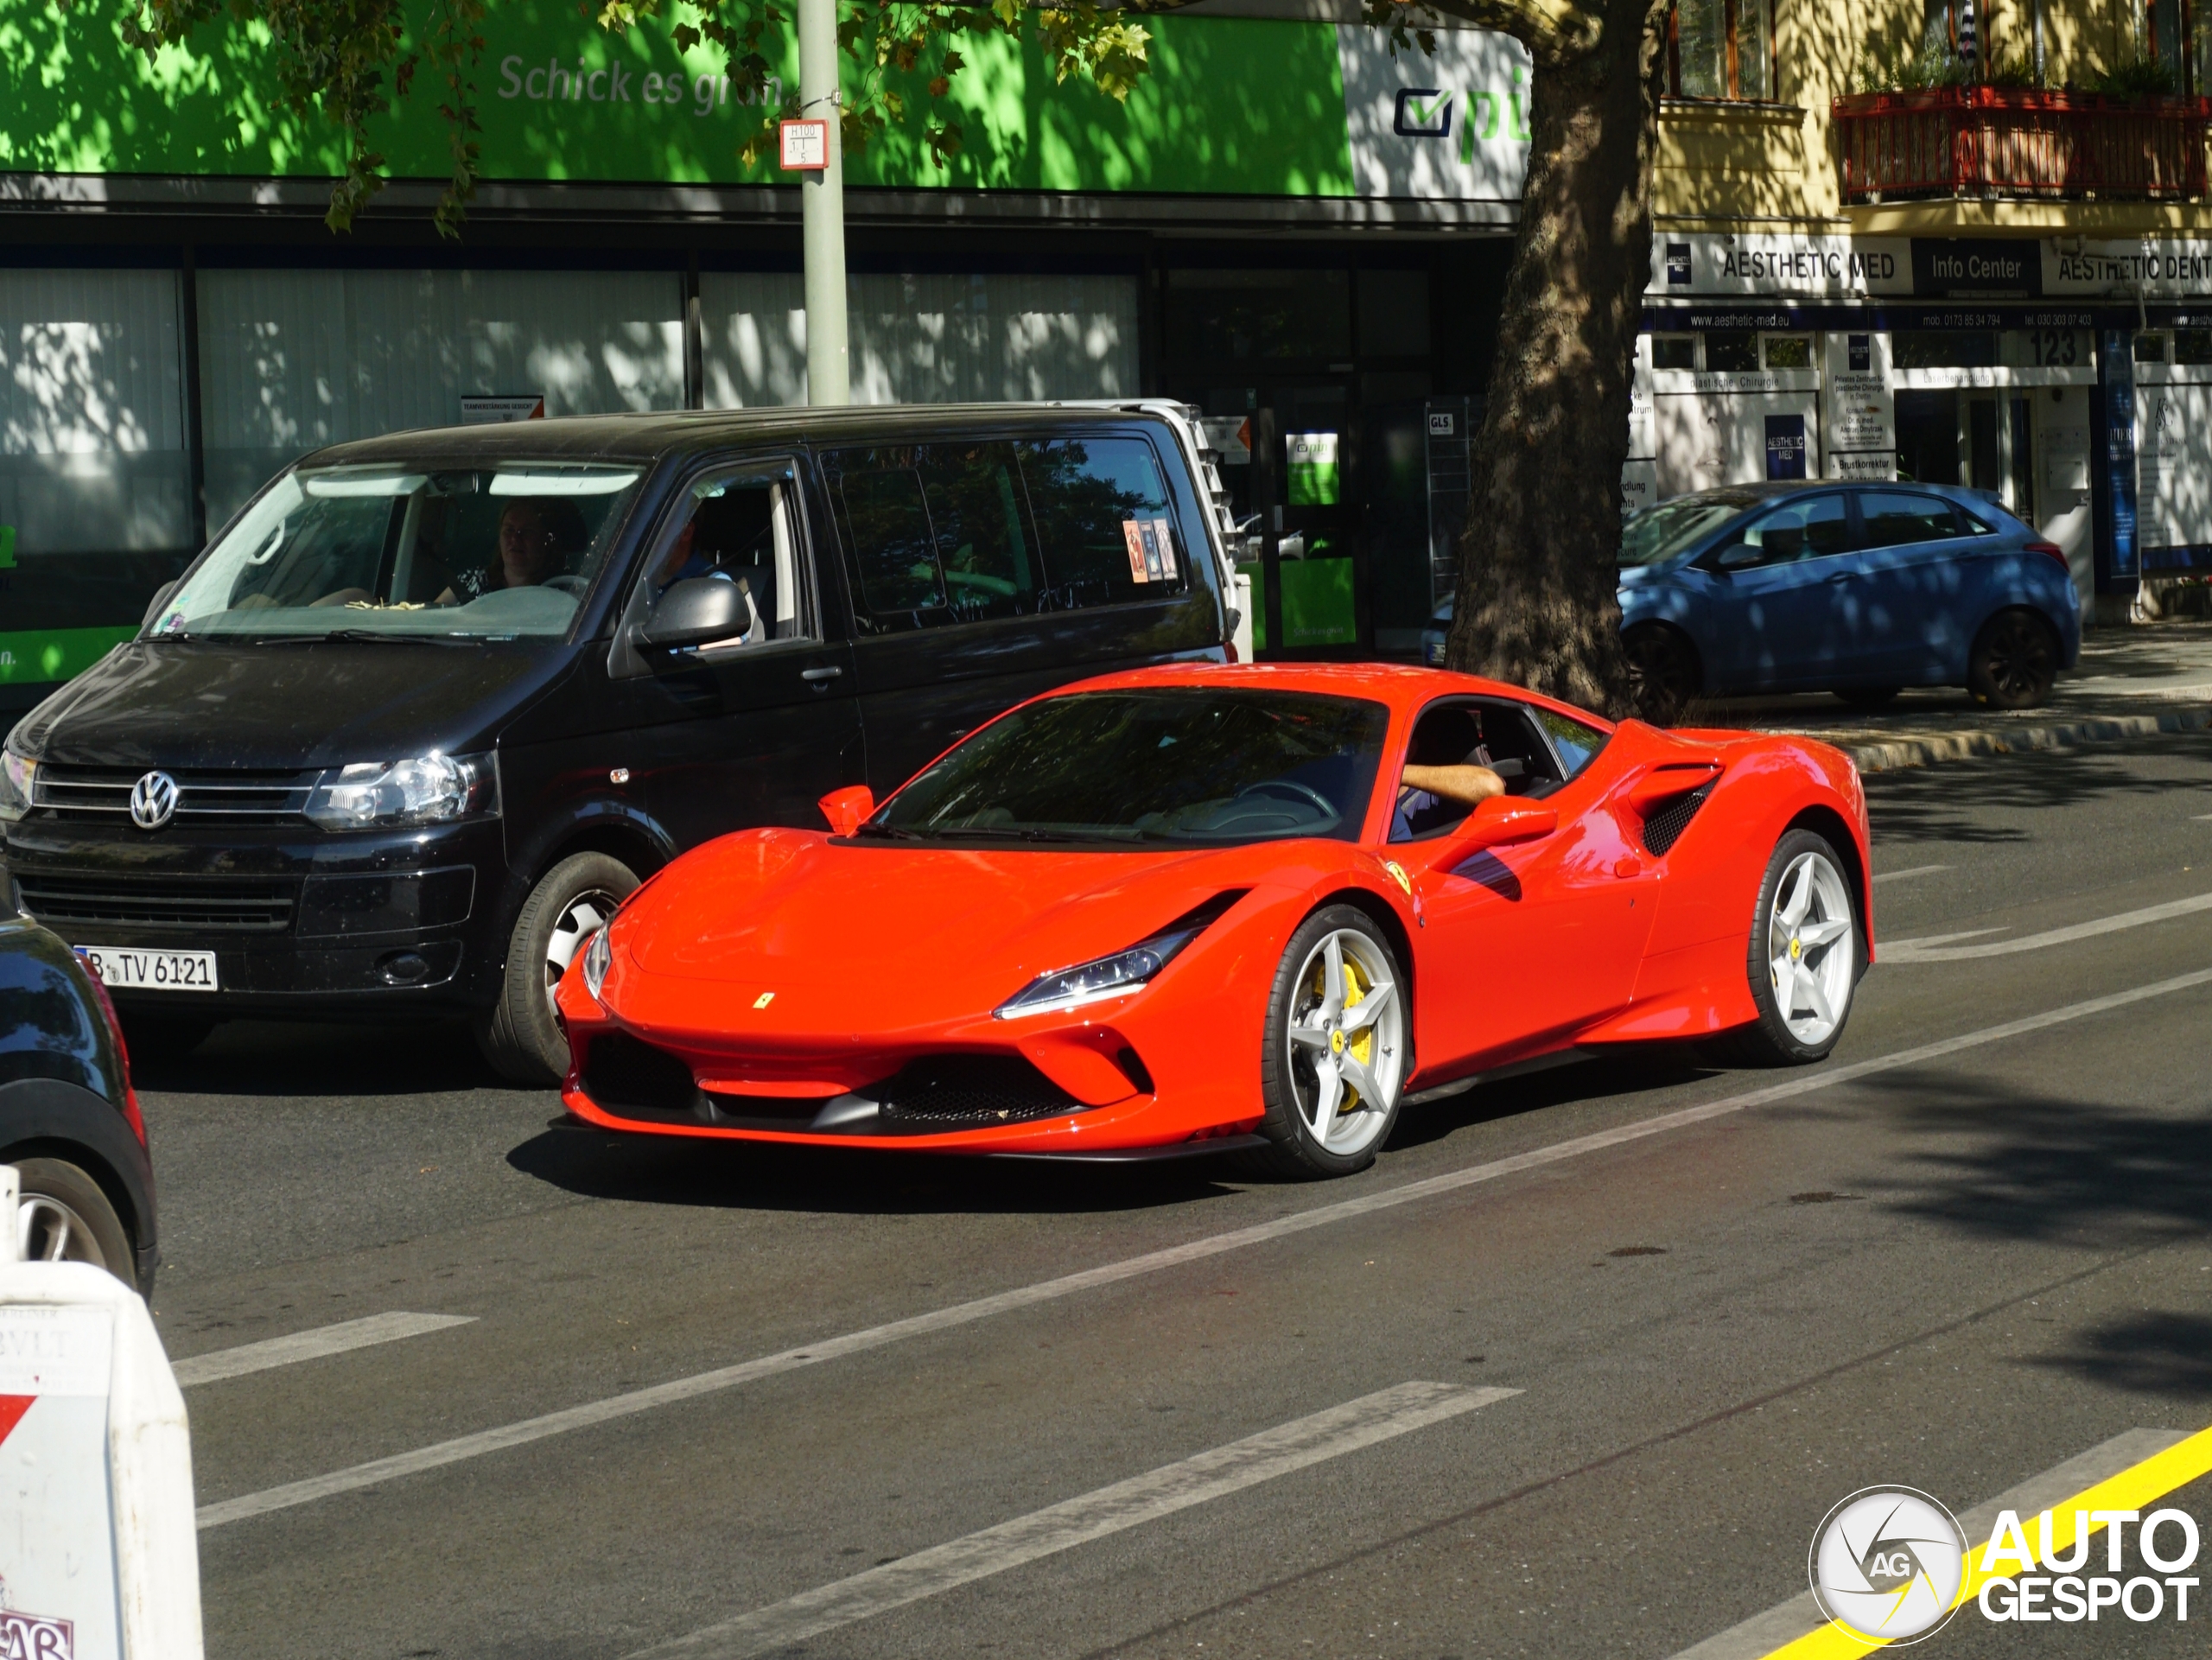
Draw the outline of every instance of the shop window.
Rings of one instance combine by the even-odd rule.
[[[2212,329],[2177,329],[2173,335],[2173,362],[2178,366],[2200,366],[2212,365]]]
[[[1166,347],[1170,360],[1214,362],[1261,359],[1346,358],[1351,353],[1351,274],[1345,270],[1176,270],[1169,271],[1166,310]]]
[[[1892,335],[1892,366],[1897,370],[1997,366],[1999,359],[1999,342],[1997,330],[1899,330]]]
[[[1681,98],[1748,101],[1770,100],[1776,97],[1772,48],[1772,21],[1770,0],[1675,0],[1669,19],[1668,56],[1669,92]]]
[[[1696,343],[1694,335],[1654,335],[1651,341],[1652,366],[1656,369],[1677,370],[1695,370]]]
[[[1810,338],[1807,336],[1785,336],[1767,338],[1764,344],[1765,366],[1770,369],[1807,369],[1812,366]]]
[[[1426,270],[1362,270],[1357,274],[1358,350],[1363,355],[1425,357],[1430,351],[1429,279]]]
[[[1706,369],[1713,372],[1755,372],[1760,367],[1757,332],[1748,329],[1707,330],[1704,338]]]
[[[2134,336],[2133,353],[2133,360],[2139,363],[2164,363],[2167,360],[2166,339],[2163,333],[2139,333]]]

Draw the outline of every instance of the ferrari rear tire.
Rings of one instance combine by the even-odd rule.
[[[1734,1059],[1754,1065],[1802,1065],[1825,1059],[1842,1035],[1864,964],[1864,937],[1850,885],[1837,850],[1825,837],[1800,829],[1784,835],[1770,856],[1751,922],[1745,968],[1758,1019],[1730,1035]]]
[[[558,1085],[567,1072],[569,1044],[556,1015],[552,993],[571,962],[640,881],[632,868],[604,853],[583,852],[563,860],[543,875],[522,905],[512,929],[497,1003],[477,1021],[475,1035],[480,1052],[496,1071],[511,1082],[530,1085]]]
[[[1369,1166],[1391,1132],[1401,1104],[1402,1084],[1411,1071],[1411,1018],[1405,976],[1395,951],[1370,916],[1355,906],[1332,905],[1315,913],[1294,932],[1281,960],[1270,992],[1261,1059],[1261,1081],[1267,1110],[1259,1131],[1271,1145],[1248,1161],[1263,1173],[1295,1180],[1347,1175]]]

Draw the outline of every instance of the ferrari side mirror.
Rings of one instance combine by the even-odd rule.
[[[1553,833],[1559,824],[1556,809],[1502,795],[1482,802],[1453,835],[1444,838],[1444,849],[1435,865],[1440,869],[1455,866],[1474,854],[1492,848],[1534,840]]]
[[[821,797],[817,805],[835,835],[846,837],[854,836],[861,824],[873,813],[875,805],[872,789],[863,785],[843,788]]]

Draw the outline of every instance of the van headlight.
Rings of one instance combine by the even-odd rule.
[[[602,925],[591,937],[585,949],[582,961],[582,976],[585,988],[595,1002],[600,1000],[602,987],[611,965],[610,925]]]
[[[401,761],[354,763],[326,770],[308,797],[304,816],[325,830],[347,830],[430,824],[471,815],[497,814],[499,807],[496,773],[490,754],[454,757],[435,753]]]
[[[19,819],[31,806],[36,762],[9,747],[0,749],[0,823]]]

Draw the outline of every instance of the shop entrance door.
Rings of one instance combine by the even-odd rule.
[[[2008,511],[2032,525],[2035,521],[2031,406],[2026,391],[1976,390],[1961,396],[1960,451],[1967,462],[1964,483],[1971,488],[1993,492]]]
[[[1251,418],[1243,430],[1247,442],[1260,443],[1268,423],[1256,417],[1262,410],[1272,410],[1273,454],[1255,467],[1240,455],[1223,469],[1232,511],[1251,537],[1239,558],[1239,570],[1252,580],[1255,646],[1268,656],[1350,657],[1359,651],[1365,573],[1356,554],[1357,437],[1353,430],[1351,376],[1253,375],[1234,387],[1171,385],[1171,395],[1199,405],[1210,419],[1228,419],[1244,410]],[[1272,530],[1278,535],[1281,639],[1269,633],[1270,606],[1258,538]]]

